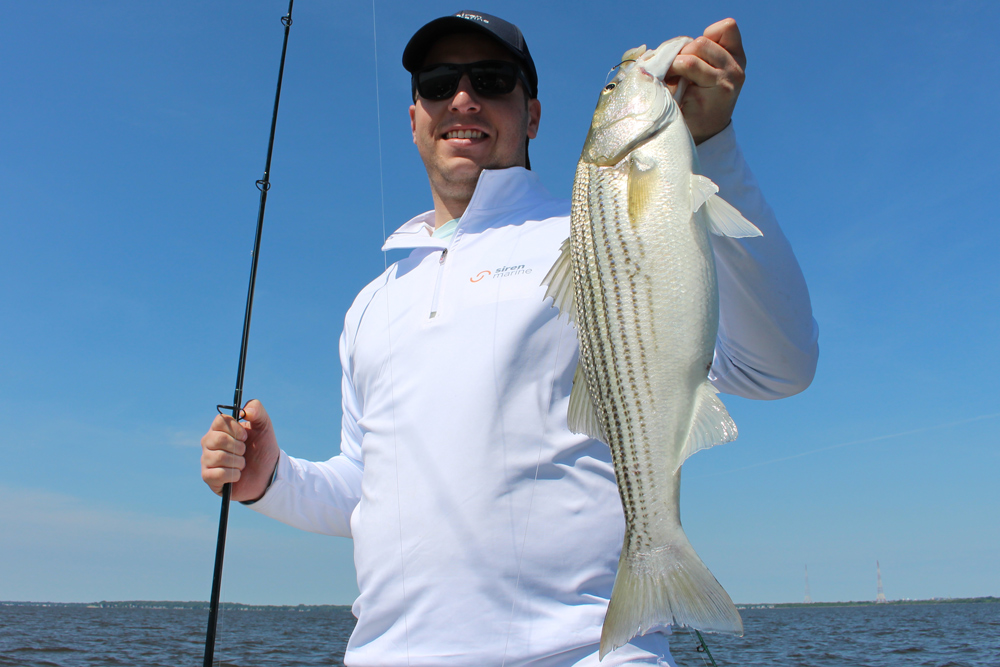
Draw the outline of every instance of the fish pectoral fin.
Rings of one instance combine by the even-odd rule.
[[[578,364],[574,376],[567,417],[569,429],[575,433],[581,433],[598,440],[607,443],[607,438],[596,411],[595,405],[588,387],[582,364]]]
[[[696,452],[736,440],[738,433],[735,423],[717,395],[718,391],[707,379],[697,390],[691,428],[679,458],[679,462],[675,471],[680,468],[684,461]]]
[[[734,238],[759,237],[763,235],[761,231],[744,217],[736,208],[714,193],[706,199],[702,208],[696,212],[702,216],[710,232],[716,235]]]
[[[559,256],[543,280],[541,284],[548,287],[544,298],[553,297],[553,306],[560,310],[560,316],[564,314],[569,318],[570,323],[575,324],[576,314],[573,280],[572,260],[570,238],[566,238],[561,247]]]
[[[719,189],[717,185],[710,179],[700,174],[691,174],[692,211],[698,211],[707,200],[712,196],[718,193]]]
[[[652,204],[654,195],[659,184],[657,165],[653,162],[647,162],[634,155],[629,159],[631,160],[628,178],[628,206],[629,220],[634,230],[637,226],[638,222],[644,218],[645,213]]]

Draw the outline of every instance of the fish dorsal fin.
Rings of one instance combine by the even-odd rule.
[[[582,363],[579,363],[575,371],[569,403],[567,418],[568,428],[575,433],[581,433],[606,443],[607,437],[597,415],[596,408],[588,387]]]
[[[643,45],[630,49],[623,54],[622,58],[622,62],[638,60],[641,55],[647,51],[647,47],[644,43]]]
[[[692,210],[701,214],[710,231],[714,234],[734,238],[741,238],[762,236],[762,232],[742,215],[738,210],[716,194],[718,190],[717,185],[705,176],[692,174],[691,181],[692,203]]]
[[[696,392],[694,409],[691,426],[688,437],[680,454],[676,470],[680,468],[684,461],[696,452],[735,440],[738,434],[736,426],[721,400],[717,396],[718,390],[706,379]]]
[[[573,273],[570,238],[567,238],[561,246],[559,256],[541,283],[548,288],[544,298],[553,297],[553,306],[559,309],[560,315],[566,315],[569,319],[570,323],[575,324],[576,312],[573,279]]]

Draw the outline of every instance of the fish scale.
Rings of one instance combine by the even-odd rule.
[[[678,107],[661,80],[687,38],[677,38],[650,52],[641,47],[625,53],[628,62],[602,93],[574,180],[570,236],[544,282],[555,303],[576,324],[581,357],[571,393],[568,420],[569,428],[609,443],[626,525],[618,571],[603,628],[600,658],[635,636],[670,624],[703,630],[742,633],[742,623],[731,599],[694,551],[680,524],[680,466],[692,452],[736,439],[736,428],[708,379],[718,325],[718,295],[709,232],[735,237],[760,235],[759,231],[716,194],[718,188],[698,172],[696,152]]]
[[[584,228],[570,238],[576,265],[588,269],[585,280],[577,280],[575,294],[582,316],[577,321],[589,344],[581,356],[592,363],[585,363],[585,375],[592,392],[602,395],[600,417],[611,448],[628,527],[637,524],[637,507],[641,507],[643,492],[633,454],[628,445],[634,441],[631,412],[626,408],[629,402],[623,385],[617,381],[619,377],[633,375],[628,352],[628,340],[620,338],[606,346],[600,332],[606,330],[612,318],[609,305],[614,304],[616,318],[621,325],[622,309],[616,259],[611,244],[612,240],[605,227],[592,225],[589,215],[578,214],[573,218]],[[594,167],[586,165],[587,173],[577,182],[581,200],[586,199],[588,209],[596,205],[600,219],[620,220],[620,197],[605,195],[603,179],[598,178],[591,197],[588,186],[593,179]],[[621,249],[625,266],[632,262],[624,243]],[[602,289],[602,285],[609,285],[615,293],[612,301]],[[642,543],[642,532],[630,531],[630,537]],[[624,359],[618,359],[615,350],[622,347]],[[609,215],[605,204],[610,204],[614,211]],[[628,436],[623,432],[623,420]],[[601,243],[597,242],[595,235],[599,235]],[[601,262],[602,248],[605,262]]]
[[[640,262],[645,258],[640,237],[628,233],[630,225],[626,214],[627,204],[620,185],[624,178],[621,167],[604,168],[588,165],[588,183],[592,183],[591,208],[598,204],[597,215],[584,217],[582,222],[591,226],[590,239],[599,234],[603,244],[594,243],[588,252],[593,253],[600,276],[606,272],[608,279],[591,280],[577,287],[576,299],[611,305],[614,318],[605,313],[605,321],[617,321],[617,326],[605,329],[600,321],[589,319],[578,324],[592,338],[600,338],[603,331],[613,332],[611,344],[603,347],[609,357],[602,367],[614,369],[614,377],[627,377],[627,383],[618,385],[618,392],[605,395],[604,400],[612,405],[610,411],[624,422],[626,433],[605,423],[616,464],[616,474],[627,519],[626,541],[632,551],[646,546],[651,510],[645,496],[655,494],[656,480],[645,477],[643,471],[652,469],[653,454],[643,412],[643,403],[655,410],[654,397],[644,351],[644,329],[651,329],[651,322],[643,322],[642,313],[651,311],[640,307],[636,278],[643,275]],[[592,395],[601,391],[611,374],[599,375],[587,375],[587,383]],[[617,268],[619,261],[625,266],[629,287],[624,300]],[[640,349],[638,369],[634,363],[632,347]],[[594,290],[609,290],[614,294],[595,295]],[[599,204],[613,202],[611,212]],[[642,392],[635,378],[641,372]],[[630,253],[629,244],[636,244]]]

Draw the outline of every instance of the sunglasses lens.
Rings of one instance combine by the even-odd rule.
[[[470,77],[474,91],[486,95],[498,95],[510,93],[514,90],[517,80],[515,65],[507,63],[493,63],[470,67]]]
[[[462,73],[461,69],[450,65],[440,65],[417,73],[417,88],[421,97],[430,100],[442,100],[454,94]]]
[[[421,97],[430,100],[442,100],[452,96],[457,89],[461,78],[465,73],[469,74],[471,84],[476,93],[489,96],[503,95],[514,91],[518,78],[518,65],[503,61],[483,61],[464,65],[444,64],[433,66],[417,72],[415,76],[416,87]]]

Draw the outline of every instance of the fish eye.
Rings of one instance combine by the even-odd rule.
[[[616,83],[612,82],[608,84],[607,84],[604,89],[605,91],[609,91],[613,90],[616,86]]]

